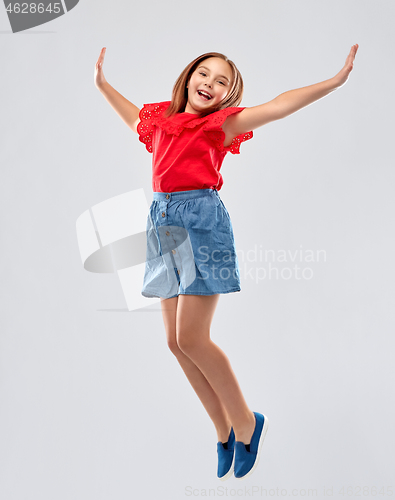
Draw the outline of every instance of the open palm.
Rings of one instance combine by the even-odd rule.
[[[106,50],[105,46],[104,48],[102,48],[102,49],[97,62],[95,66],[94,82],[97,88],[101,89],[100,88],[106,81],[103,71],[102,67],[103,67],[104,58]]]
[[[342,69],[335,77],[337,84],[340,87],[346,83],[349,77],[349,75],[353,68],[354,59],[360,45],[356,44],[351,47],[351,48],[350,52],[347,57],[346,60],[344,67]]]

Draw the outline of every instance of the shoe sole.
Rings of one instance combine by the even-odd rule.
[[[268,423],[269,423],[267,418],[264,414],[264,423],[259,441],[258,445],[258,449],[256,459],[253,466],[250,471],[243,476],[241,477],[236,477],[235,475],[235,479],[240,480],[244,479],[253,473],[253,472],[257,466],[259,461],[261,448],[268,428]]]
[[[232,463],[230,468],[228,472],[223,476],[219,478],[218,479],[222,480],[220,481],[224,481],[226,480],[233,474],[234,470],[235,453],[234,455],[233,453]]]

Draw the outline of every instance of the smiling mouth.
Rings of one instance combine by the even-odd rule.
[[[212,97],[208,92],[200,90],[197,91],[197,92],[203,99],[208,100],[212,99]]]

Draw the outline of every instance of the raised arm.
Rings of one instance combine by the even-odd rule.
[[[95,72],[94,81],[96,86],[100,91],[108,102],[122,119],[133,131],[137,133],[137,125],[139,122],[139,108],[129,101],[113,88],[106,80],[103,73],[103,69],[102,69],[106,48],[103,48],[101,52],[98,60],[95,66]]]
[[[226,135],[225,144],[229,143],[230,139],[239,135],[255,129],[273,121],[284,118],[304,107],[305,107],[322,98],[345,84],[349,75],[353,68],[353,62],[359,45],[355,43],[352,47],[345,64],[341,71],[334,77],[325,81],[305,87],[285,92],[268,102],[254,107],[246,108],[240,112],[227,118],[222,127]]]

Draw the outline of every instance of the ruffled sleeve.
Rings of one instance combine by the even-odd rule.
[[[192,129],[203,124],[202,129],[207,135],[209,139],[218,150],[222,152],[230,152],[233,154],[240,154],[240,144],[253,137],[253,131],[242,134],[234,138],[229,146],[224,147],[225,134],[221,127],[228,116],[242,111],[245,107],[229,107],[200,118],[196,118],[189,113],[176,115],[171,117],[164,117],[163,112],[170,106],[170,101],[160,102],[161,103],[144,104],[139,114],[140,121],[137,127],[140,142],[144,143],[148,152],[152,153],[152,137],[154,126],[158,126],[168,134],[178,136],[186,129]]]
[[[152,147],[152,136],[154,128],[157,122],[160,117],[170,104],[170,101],[165,101],[165,102],[146,104],[144,104],[139,113],[140,121],[137,127],[137,132],[139,135],[139,141],[145,144],[147,151],[151,153],[153,152]]]
[[[228,116],[242,111],[246,107],[229,107],[216,112],[207,116],[207,121],[203,128],[211,140],[215,145],[219,151],[225,151],[234,154],[240,154],[240,147],[241,143],[253,138],[253,132],[251,131],[241,134],[233,139],[230,145],[226,147],[224,147],[225,134],[221,127],[227,118]]]

